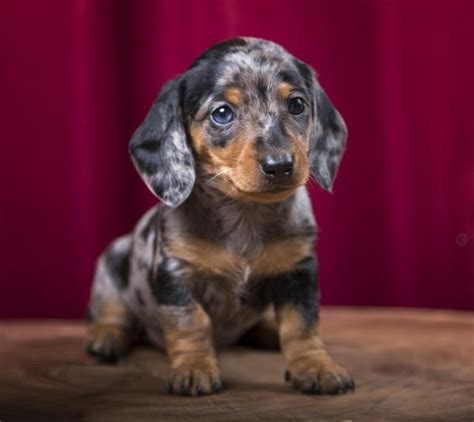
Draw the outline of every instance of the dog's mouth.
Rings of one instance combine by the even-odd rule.
[[[231,182],[237,196],[243,199],[247,199],[252,201],[261,202],[278,202],[284,200],[288,198],[302,185],[300,184],[289,185],[279,186],[273,186],[265,189],[259,190],[251,190],[243,188],[237,185],[233,180],[229,178],[230,183]]]
[[[279,194],[283,192],[294,190],[298,187],[300,186],[295,185],[294,187],[293,185],[289,186],[288,185],[284,186],[275,186],[267,189],[259,190],[254,190],[256,191],[250,190],[240,189],[239,187],[234,184],[239,191],[246,194]]]
[[[296,177],[284,183],[271,183],[264,181],[257,182],[259,181],[248,177],[247,178],[237,177],[239,175],[233,174],[236,168],[230,167],[224,167],[215,174],[210,173],[209,179],[205,181],[205,185],[215,187],[227,196],[235,199],[252,202],[260,202],[267,203],[284,201],[294,194],[297,189],[305,184],[307,180],[304,174],[300,174]]]

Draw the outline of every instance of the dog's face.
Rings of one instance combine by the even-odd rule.
[[[230,196],[239,199],[263,202],[285,199],[306,182],[309,176],[309,141],[312,123],[311,112],[311,93],[296,65],[292,63],[279,47],[266,43],[250,46],[237,43],[227,47],[223,57],[214,58],[212,49],[196,62],[195,74],[187,85],[189,99],[196,91],[200,91],[198,106],[189,106],[185,95],[184,109],[187,116],[191,141],[198,161],[211,177],[213,185]],[[201,81],[206,78],[205,89],[201,88]]]
[[[311,173],[323,188],[330,190],[345,146],[346,132],[344,122],[319,86],[311,69],[274,43],[256,39],[240,38],[219,44],[208,50],[196,60],[187,72],[166,85],[143,124],[136,132],[130,143],[131,154],[137,168],[151,190],[169,206],[177,206],[185,200],[192,190],[197,173],[204,183],[218,189],[230,197],[241,200],[260,202],[274,202],[286,199],[300,186],[305,184]]]

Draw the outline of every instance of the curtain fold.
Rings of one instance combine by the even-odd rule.
[[[320,228],[318,250],[321,273],[322,300],[323,304],[409,306],[474,309],[474,61],[474,3],[469,0],[444,1],[414,0],[323,0],[291,2],[278,0],[135,1],[95,0],[49,0],[42,2],[3,2],[0,18],[0,111],[2,126],[0,170],[1,196],[0,210],[1,250],[0,317],[82,317],[86,305],[96,257],[113,238],[130,230],[140,215],[156,202],[134,171],[127,152],[128,140],[145,115],[163,83],[183,72],[197,55],[216,42],[243,34],[273,40],[316,68],[323,87],[346,120],[349,130],[349,144],[332,195],[309,187]]]

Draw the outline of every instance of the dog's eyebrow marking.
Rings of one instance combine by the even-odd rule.
[[[277,88],[277,95],[283,99],[287,99],[291,93],[292,92],[295,90],[295,87],[291,84],[287,82],[283,82],[279,84]]]
[[[242,101],[242,93],[240,89],[233,87],[235,88],[230,88],[225,91],[224,94],[224,98],[232,105],[236,107],[240,106]]]

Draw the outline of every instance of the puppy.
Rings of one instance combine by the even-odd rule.
[[[303,392],[325,394],[343,393],[354,389],[354,383],[345,370],[334,362],[323,347],[318,328],[318,267],[314,254],[316,226],[305,185],[311,174],[324,190],[330,190],[346,144],[346,125],[319,85],[312,69],[272,42],[250,38],[238,38],[217,45],[204,52],[185,73],[165,85],[144,121],[130,140],[129,150],[136,169],[148,187],[162,202],[144,215],[131,233],[115,240],[98,260],[89,308],[91,321],[88,333],[88,350],[102,360],[116,360],[127,353],[137,332],[144,332],[153,344],[166,350],[170,365],[169,392],[184,395],[216,394],[222,387],[215,346],[232,344],[244,337],[264,346],[279,345],[286,361],[286,381]]]

